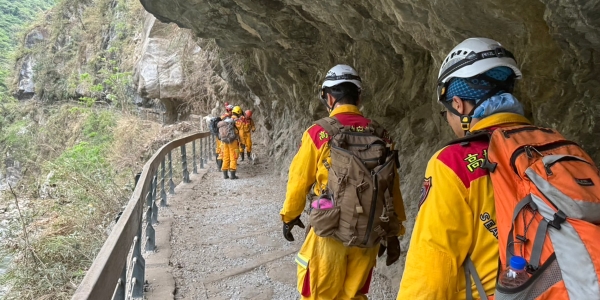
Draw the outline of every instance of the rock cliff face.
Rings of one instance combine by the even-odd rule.
[[[150,15],[146,17],[144,27],[144,41],[141,52],[141,57],[138,63],[134,79],[137,84],[137,93],[142,97],[148,99],[161,99],[167,111],[172,113],[168,116],[170,120],[177,119],[176,111],[175,107],[179,106],[177,99],[182,98],[182,93],[185,79],[180,55],[181,47],[171,47],[172,30],[169,25],[159,22]]]
[[[133,84],[137,91],[136,100],[137,105],[143,105],[153,99],[160,101],[165,109],[165,123],[172,123],[189,117],[191,113],[206,114],[218,107],[212,114],[217,115],[220,111],[224,97],[235,98],[237,93],[230,88],[226,80],[229,69],[239,69],[239,63],[233,64],[233,58],[222,59],[218,58],[220,52],[213,41],[205,40],[196,38],[191,30],[178,28],[176,24],[167,24],[159,21],[152,15],[146,12],[142,37],[142,41],[136,51],[137,60],[133,71]],[[225,63],[225,67],[220,66]]]
[[[118,104],[132,98],[134,90],[130,89],[135,49],[139,41],[139,29],[140,17],[145,13],[139,4],[132,1],[102,0],[79,1],[75,0],[66,0],[59,3],[47,13],[37,26],[27,33],[20,48],[16,52],[16,70],[13,88],[15,97],[21,100],[34,99],[51,102],[69,99],[92,102],[99,101]]]
[[[34,69],[36,62],[36,57],[31,54],[26,54],[20,61],[20,69],[18,74],[17,85],[15,92],[15,96],[20,100],[25,100],[30,99],[35,95]],[[25,36],[24,46],[26,49],[30,49],[48,37],[47,31],[42,28],[35,28]]]
[[[452,136],[436,112],[440,109],[434,98],[435,81],[441,61],[452,47],[467,37],[482,36],[498,40],[515,54],[525,77],[518,85],[516,94],[525,104],[527,115],[538,124],[556,127],[569,137],[579,141],[600,163],[600,133],[598,97],[600,93],[598,60],[600,41],[600,6],[597,0],[483,1],[455,0],[439,1],[409,0],[311,0],[224,0],[202,1],[167,0],[140,0],[145,8],[160,20],[191,29],[199,37],[215,40],[220,49],[242,61],[241,72],[226,72],[224,77],[243,98],[242,105],[254,109],[268,133],[274,156],[284,167],[298,147],[300,134],[315,119],[324,115],[324,111],[316,97],[319,85],[330,67],[338,63],[354,65],[364,79],[363,112],[379,121],[391,130],[401,152],[402,189],[408,211],[408,228],[412,227],[420,187],[427,159]],[[396,270],[390,276],[397,280],[401,270]],[[406,249],[409,239],[405,238],[402,245]]]
[[[139,58],[134,68],[133,83],[141,100],[137,101],[138,105],[149,103],[151,99],[157,99],[165,106],[166,115],[165,122],[170,123],[187,118],[192,111],[204,112],[210,110],[207,104],[212,101],[211,96],[215,96],[213,89],[220,87],[219,82],[224,83],[223,79],[216,76],[211,65],[217,60],[209,59],[209,55],[214,53],[206,43],[199,43],[190,31],[186,29],[181,29],[176,26],[157,21],[155,17],[147,13],[144,19],[144,28],[142,35],[143,42],[136,50],[136,54]]]

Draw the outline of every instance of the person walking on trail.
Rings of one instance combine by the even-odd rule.
[[[238,120],[238,127],[240,131],[240,151],[241,161],[244,161],[245,156],[244,151],[246,152],[249,160],[252,160],[251,154],[252,150],[252,133],[256,130],[252,116],[252,110],[246,110],[242,116]]]
[[[222,147],[221,142],[219,138],[218,137],[215,143],[216,144],[216,148],[215,152],[217,156],[217,160],[216,158],[218,168],[221,169],[223,164],[223,159],[222,150],[221,152]],[[224,103],[225,109],[225,113],[220,116],[220,120],[224,120],[227,118],[232,116],[232,111],[234,107],[235,106],[231,105],[227,102]]]
[[[399,184],[397,154],[386,131],[375,122],[364,117],[358,108],[362,87],[361,79],[356,71],[348,65],[337,65],[329,70],[322,85],[321,100],[329,112],[329,117],[319,120],[303,133],[300,147],[291,164],[289,170],[286,198],[280,213],[283,223],[283,235],[286,240],[295,241],[291,231],[296,226],[306,228],[300,219],[308,195],[310,200],[309,227],[304,243],[296,257],[298,282],[297,287],[302,299],[366,299],[377,257],[387,252],[387,265],[394,263],[400,255],[399,236],[405,232],[402,222],[406,219]]]
[[[245,115],[244,117],[243,111],[240,106],[240,116],[236,121],[236,127],[238,128],[239,132],[239,150],[240,154],[239,157],[241,157],[241,161],[244,161],[244,151],[245,147],[244,143],[245,139],[245,134],[243,131],[243,124],[245,120]]]
[[[494,197],[490,178],[485,170],[469,165],[467,156],[471,154],[481,156],[487,148],[486,143],[472,143],[466,146],[455,144],[441,149],[429,160],[419,202],[419,209],[412,235],[400,288],[397,299],[467,299],[466,279],[464,269],[465,260],[468,254],[478,272],[487,295],[494,294],[498,264],[498,243],[492,227],[486,228],[487,221],[495,221]],[[442,85],[438,100],[445,109],[441,113],[457,137],[465,137],[465,132],[517,124],[530,124],[524,115],[522,106],[511,93],[516,79],[521,78],[521,72],[517,67],[515,59],[509,56],[500,57],[496,56],[476,61],[463,67],[458,67],[469,54],[504,48],[497,42],[489,39],[475,38],[466,40],[454,48],[443,62],[438,79]],[[472,297],[479,297],[477,291]]]
[[[219,133],[219,137],[221,146],[220,150],[223,158],[223,163],[221,169],[223,173],[224,179],[239,179],[236,175],[237,163],[239,152],[239,131],[236,125],[236,122],[242,112],[240,106],[236,106],[231,109],[231,115],[227,117],[227,114],[222,117],[222,121],[218,123]]]
[[[600,201],[600,192],[598,170],[589,156],[573,142],[565,140],[556,130],[534,126],[525,118],[522,105],[512,94],[516,80],[522,77],[514,56],[498,42],[487,38],[470,38],[457,45],[443,61],[438,77],[438,101],[444,108],[441,114],[458,138],[432,156],[427,165],[415,224],[397,299],[491,299],[491,295],[499,299],[600,299],[599,273],[598,248],[597,236],[600,232],[600,210],[584,208]]]

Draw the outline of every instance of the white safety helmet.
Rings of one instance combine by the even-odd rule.
[[[355,69],[348,65],[338,64],[329,70],[323,83],[321,88],[332,87],[345,82],[350,82],[356,85],[361,92],[362,88],[362,82],[360,77]]]
[[[469,38],[456,46],[447,56],[444,60],[439,71],[437,83],[438,87],[437,93],[439,102],[446,93],[447,83],[453,78],[469,78],[486,72],[491,69],[502,66],[511,68],[514,71],[516,79],[521,79],[522,74],[518,67],[515,59],[512,53],[504,48],[500,43],[494,40],[486,38]]]

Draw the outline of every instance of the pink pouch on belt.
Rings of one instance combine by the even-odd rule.
[[[325,198],[321,198],[311,203],[312,206],[313,207],[311,208],[324,210],[331,209],[334,207],[333,202],[332,200]]]

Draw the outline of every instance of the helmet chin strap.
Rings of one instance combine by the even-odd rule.
[[[446,108],[449,111],[454,115],[459,116],[461,124],[461,128],[464,132],[465,136],[470,135],[471,124],[473,117],[474,111],[482,104],[488,99],[493,96],[500,91],[505,89],[504,86],[497,85],[497,86],[491,89],[482,97],[475,101],[475,105],[472,108],[469,113],[465,114],[461,114],[451,105],[451,101],[442,101],[442,103]],[[467,99],[462,101],[468,101]]]
[[[339,97],[337,97],[332,105],[333,106],[329,106],[326,97],[324,98],[320,98],[322,103],[327,107],[329,113],[330,112],[335,108],[335,107],[338,102],[345,97],[348,93],[346,93],[348,92],[344,93]]]
[[[455,109],[451,104],[451,101],[443,101],[442,103],[447,110],[453,114],[460,117],[461,127],[465,134],[466,135],[467,135],[470,129],[470,125],[472,120],[472,116],[474,111],[476,107],[475,107],[467,114],[462,114]]]
[[[328,99],[320,98],[320,102],[321,101],[323,105],[325,105],[329,113],[330,110],[331,112],[331,107],[328,105],[327,100]]]

